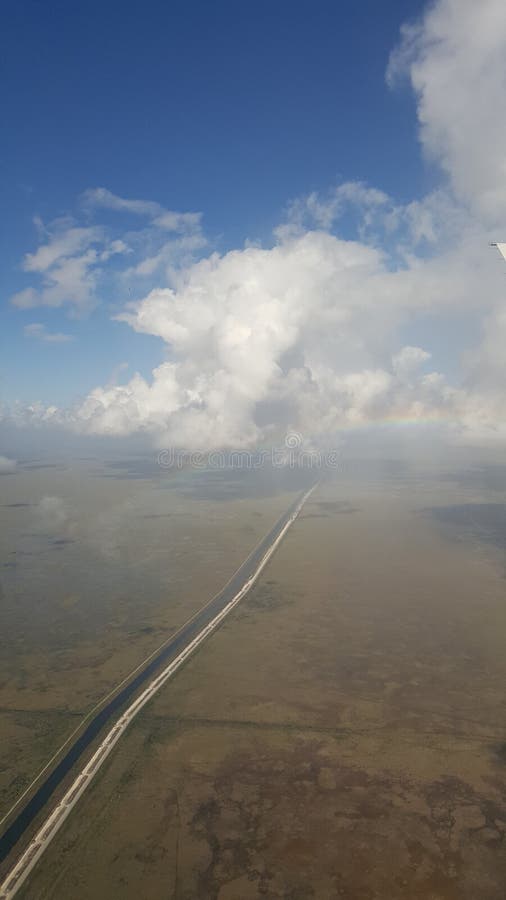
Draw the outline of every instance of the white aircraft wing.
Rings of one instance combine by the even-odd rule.
[[[503,258],[506,260],[506,243],[495,243],[494,245],[499,251]]]

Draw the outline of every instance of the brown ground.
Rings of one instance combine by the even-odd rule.
[[[504,569],[499,551],[479,541],[459,540],[419,510],[442,502],[442,487],[346,488],[338,482],[321,488],[289,534],[257,588],[220,630],[138,718],[33,874],[20,896],[32,900],[169,899],[239,900],[328,898],[369,900],[504,900],[506,877],[506,712],[504,707],[506,616]]]
[[[205,499],[167,489],[168,479],[106,478],[107,472],[77,468],[24,471],[2,481],[0,512],[0,722],[0,819],[59,747],[100,700],[190,616],[219,590],[293,499],[294,493],[255,498]],[[43,496],[59,497],[63,511],[61,520],[41,515],[38,505]]]

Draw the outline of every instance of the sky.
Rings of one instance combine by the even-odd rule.
[[[488,242],[506,239],[506,23],[502,0],[460,0],[364,2],[186,2],[34,2],[6,0],[3,5],[1,44],[3,130],[0,154],[1,229],[0,418],[9,427],[63,428],[74,434],[125,437],[144,435],[153,445],[205,449],[259,445],[293,429],[310,442],[331,441],[336,434],[382,425],[436,426],[466,440],[503,442],[506,317],[506,265]]]

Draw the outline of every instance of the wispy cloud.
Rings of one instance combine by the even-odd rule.
[[[101,187],[87,189],[81,196],[81,202],[84,207],[90,209],[104,208],[115,211],[130,213],[151,218],[161,214],[163,208],[156,202],[138,199],[128,199],[117,196],[108,189]]]
[[[90,209],[96,209],[100,208],[137,215],[151,219],[157,227],[170,231],[180,232],[195,231],[201,227],[202,213],[198,212],[178,212],[166,209],[157,202],[144,200],[123,198],[102,187],[89,189],[82,195],[81,200],[84,207]]]
[[[119,228],[114,231],[110,225],[81,225],[71,218],[59,219],[46,226],[39,216],[33,217],[40,244],[36,250],[25,255],[22,265],[22,270],[38,281],[15,293],[10,299],[11,304],[19,309],[30,309],[38,307],[65,307],[80,316],[91,311],[104,297],[104,282],[110,297],[111,287],[119,293],[124,289],[125,278],[142,280],[145,286],[146,280],[181,263],[189,264],[207,243],[201,229],[201,213],[172,211],[153,201],[121,198],[104,188],[94,188],[85,192],[80,199],[81,215],[98,215],[101,210],[112,210],[146,220],[138,230]],[[121,265],[121,259],[129,260],[128,266]]]
[[[48,331],[45,325],[41,323],[32,323],[25,325],[23,330],[26,337],[49,343],[66,343],[74,340],[74,336],[66,333]]]
[[[33,517],[34,526],[44,533],[51,534],[61,533],[66,527],[68,523],[69,517],[64,500],[57,496],[43,496],[34,510]]]
[[[95,302],[95,292],[97,273],[97,265],[100,259],[97,247],[104,244],[103,230],[95,227],[80,228],[57,223],[54,232],[44,230],[42,234],[44,242],[35,252],[26,254],[23,263],[24,272],[33,273],[39,277],[40,285],[36,287],[31,286],[18,292],[11,297],[11,303],[19,309],[28,309],[42,306],[57,307],[68,305],[80,312],[92,308]]]
[[[17,467],[17,461],[5,456],[0,456],[0,475],[5,474],[11,474],[15,472]]]
[[[46,272],[56,264],[70,257],[74,257],[77,253],[86,250],[90,245],[99,243],[102,239],[102,231],[97,228],[84,228],[70,227],[62,232],[50,236],[48,241],[35,252],[26,254],[23,265],[24,270],[28,272]]]

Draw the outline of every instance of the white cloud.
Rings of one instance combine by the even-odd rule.
[[[27,309],[41,306],[56,307],[67,305],[80,312],[92,308],[96,301],[95,290],[98,271],[97,267],[98,253],[94,246],[104,242],[104,237],[100,228],[76,228],[65,224],[62,231],[60,225],[55,232],[49,234],[48,239],[35,253],[26,254],[23,265],[25,271],[39,275],[41,279],[41,286],[37,288],[29,287],[11,296],[11,303],[18,308]]]
[[[146,217],[153,220],[154,225],[169,231],[182,232],[198,230],[201,224],[202,214],[198,212],[177,212],[164,209],[158,202],[123,198],[102,187],[87,190],[82,197],[82,204],[89,209],[103,208]]]
[[[307,229],[316,228],[327,230],[339,228],[341,220],[346,216],[353,222],[358,235],[363,242],[394,251],[397,257],[403,258],[419,251],[421,246],[433,251],[440,243],[462,238],[463,232],[473,224],[467,210],[457,204],[445,189],[435,190],[420,200],[414,200],[405,204],[396,203],[390,196],[361,182],[346,182],[323,194],[314,192],[291,203],[288,208],[287,221],[277,229],[277,235],[281,238],[302,233]]]
[[[162,214],[154,219],[154,224],[163,229],[170,231],[181,232],[198,230],[200,228],[202,213],[182,213],[170,211],[164,211]]]
[[[0,456],[0,474],[10,474],[16,471],[17,464],[16,461],[12,459],[5,456]]]
[[[330,229],[335,223],[350,207],[363,213],[365,217],[375,210],[387,208],[391,205],[391,199],[383,192],[368,186],[361,182],[343,182],[323,197],[317,192],[313,192],[305,197],[297,199],[290,204],[288,210],[288,220],[290,224],[298,226],[302,229],[313,226],[326,230]]]
[[[375,249],[321,232],[308,232],[283,239],[273,249],[249,248],[204,260],[180,274],[176,288],[154,290],[120,317],[138,332],[159,336],[166,342],[171,360],[155,369],[151,383],[137,375],[124,385],[95,389],[75,413],[80,426],[91,432],[126,434],[135,430],[148,430],[159,442],[188,447],[244,446],[263,439],[284,423],[314,436],[368,420],[377,421],[392,415],[425,418],[432,414],[447,416],[449,399],[456,399],[439,375],[428,379],[416,371],[431,355],[421,348],[399,346],[398,331],[419,309],[440,310],[445,306],[459,316],[463,306],[473,307],[486,263],[475,252],[467,265],[460,255],[447,270],[449,256],[414,264],[409,270],[389,271],[384,256]]]
[[[56,308],[66,304],[81,312],[91,309],[96,304],[95,291],[97,272],[92,270],[97,261],[96,251],[91,250],[79,257],[64,258],[53,265],[44,280],[42,288],[38,290],[30,288],[15,295],[10,299],[13,305],[22,309],[34,308],[40,306],[46,306]]]
[[[506,232],[506,125],[501,114],[506,78],[506,18],[499,0],[438,0],[418,25],[404,29],[401,45],[390,58],[389,81],[401,71],[407,72],[416,94],[423,146],[441,166],[446,181],[429,195],[401,205],[383,191],[362,183],[345,182],[324,195],[315,192],[292,203],[271,247],[250,246],[195,261],[205,243],[198,214],[169,212],[151,201],[126,200],[102,188],[88,192],[84,200],[89,209],[107,208],[148,218],[146,229],[120,237],[119,253],[131,252],[123,278],[147,279],[143,299],[127,307],[118,318],[138,332],[160,337],[167,346],[167,359],[147,379],[138,374],[123,384],[98,386],[71,412],[33,407],[32,418],[66,423],[85,432],[121,435],[147,431],[157,443],[190,448],[239,447],[264,441],[290,426],[315,439],[344,428],[397,419],[449,422],[465,433],[506,439],[504,389],[506,328],[504,263],[487,245],[502,224]],[[63,296],[57,277],[65,267],[98,252],[92,242],[68,249],[79,238],[60,235],[57,254],[52,243],[29,258],[31,267],[53,281],[43,289]],[[356,241],[338,237],[343,218],[355,224]],[[438,356],[429,339],[439,329],[448,347]],[[94,277],[96,260],[86,263],[76,283]],[[444,369],[450,345],[455,364],[451,379]],[[32,305],[34,299],[28,288],[17,305]]]
[[[64,499],[57,496],[44,496],[34,509],[35,523],[42,531],[52,533],[59,533],[63,527],[67,524],[69,518]]]
[[[393,371],[402,378],[408,379],[419,370],[421,365],[431,358],[431,354],[419,347],[405,346],[397,353],[392,358]]]
[[[10,301],[13,305],[20,309],[26,309],[33,308],[39,305],[41,306],[39,293],[35,288],[30,287],[17,292],[11,296]]]
[[[48,242],[42,246],[34,253],[26,254],[23,266],[25,271],[34,272],[45,272],[57,263],[74,256],[79,252],[87,249],[90,245],[98,243],[102,239],[101,231],[96,228],[81,228],[71,227],[61,233],[51,236]]]
[[[128,268],[121,274],[124,281],[134,278],[144,278],[162,274],[172,281],[172,274],[177,268],[193,262],[196,253],[206,247],[207,241],[202,233],[183,235],[178,238],[163,242],[153,255],[147,254],[134,265]]]
[[[277,431],[292,427],[316,439],[344,428],[395,419],[452,421],[462,428],[496,435],[501,409],[500,396],[485,384],[480,350],[468,371],[466,388],[452,387],[441,373],[429,369],[430,351],[401,341],[405,328],[421,315],[454,317],[457,323],[464,312],[491,317],[490,339],[498,333],[497,318],[504,292],[504,273],[491,266],[491,252],[485,242],[462,243],[431,259],[414,259],[410,266],[390,271],[385,256],[373,248],[320,232],[308,232],[280,241],[273,249],[251,248],[208,258],[180,273],[176,287],[155,290],[123,312],[122,319],[137,331],[158,336],[167,343],[168,359],[146,379],[137,374],[126,383],[96,388],[79,407],[70,412],[34,407],[31,418],[66,424],[89,433],[124,435],[137,431],[149,432],[157,444],[207,449],[222,446],[244,446],[274,438]],[[497,365],[503,358],[501,341],[496,339]]]
[[[51,332],[47,330],[46,326],[41,323],[31,323],[24,326],[24,335],[27,337],[32,338],[49,343],[64,343],[74,340],[74,336],[69,334],[58,332]]]
[[[82,315],[92,310],[100,301],[104,294],[112,300],[123,294],[126,279],[130,290],[137,279],[143,282],[143,291],[157,277],[169,278],[172,268],[191,263],[207,243],[201,229],[201,212],[173,212],[152,201],[124,199],[103,188],[95,188],[85,192],[81,199],[81,205],[88,213],[109,209],[145,218],[148,222],[136,231],[113,233],[111,228],[97,225],[82,227],[67,217],[56,221],[46,227],[39,216],[34,219],[40,245],[34,252],[25,254],[22,269],[37,279],[38,283],[30,285],[15,293],[10,299],[11,304],[19,309],[30,309],[38,307],[67,307],[71,312]],[[128,258],[128,267],[121,261]]]
[[[151,434],[156,443],[187,448],[240,447],[275,438],[278,431],[292,426],[314,440],[342,429],[393,419],[453,421],[466,430],[477,427],[497,433],[498,400],[483,384],[483,370],[479,358],[465,389],[451,386],[440,372],[428,369],[430,350],[404,342],[404,330],[424,315],[437,321],[440,315],[458,322],[464,314],[495,319],[504,297],[504,273],[481,233],[467,232],[467,221],[462,234],[430,258],[411,257],[400,267],[392,269],[388,255],[360,242],[345,241],[319,230],[282,234],[274,248],[249,247],[205,259],[177,273],[173,287],[152,290],[142,301],[130,305],[119,317],[136,331],[158,336],[166,343],[168,359],[146,379],[137,374],[126,383],[95,388],[78,408],[66,413],[35,408],[33,417],[66,424],[89,433],[126,435],[140,430]]]
[[[407,73],[417,98],[421,142],[428,156],[437,161],[448,175],[457,196],[469,204],[476,214],[490,225],[506,225],[506,118],[502,113],[506,91],[506,19],[503,0],[440,0],[430,6],[421,23],[403,28],[401,45],[392,53],[387,75],[390,84],[394,83],[401,73]]]
[[[163,210],[161,206],[157,202],[122,198],[116,195],[106,188],[100,187],[86,190],[81,198],[84,206],[91,209],[96,208],[103,208],[121,212],[132,213],[136,215],[145,216],[152,218],[161,214]]]

